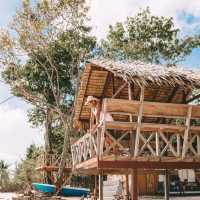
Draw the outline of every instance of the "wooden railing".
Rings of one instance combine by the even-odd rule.
[[[87,160],[93,157],[96,157],[98,153],[98,147],[99,149],[98,143],[98,139],[97,135],[98,130],[95,131],[97,132],[92,133],[88,133],[86,134],[76,142],[75,143],[71,145],[71,149],[72,155],[73,166],[77,164]]]
[[[117,99],[104,99],[102,107],[102,111],[104,114],[108,113],[112,115],[115,120],[109,122],[105,120],[100,128],[98,139],[97,138],[97,132],[95,135],[89,133],[84,136],[73,145],[72,144],[73,165],[80,163],[94,157],[98,157],[100,160],[110,156],[117,160],[122,158],[140,160],[171,160],[175,161],[182,160],[192,160],[200,158],[200,126],[194,126],[190,121],[200,120],[200,106],[181,104],[163,103],[136,101]],[[125,116],[126,121],[120,121],[117,116]],[[181,123],[173,123],[177,120]],[[150,118],[150,122],[146,120]]]
[[[39,169],[45,167],[51,166],[52,167],[59,167],[59,164],[61,160],[61,155],[53,153],[54,154],[48,154],[44,152],[42,152],[38,158],[36,160],[36,168]],[[67,168],[71,168],[72,167],[72,163],[69,159],[68,161],[67,159],[65,167]],[[47,160],[48,162],[48,163],[46,162]]]

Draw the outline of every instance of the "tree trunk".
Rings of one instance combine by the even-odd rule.
[[[67,159],[72,159],[68,156],[72,156],[69,153],[71,149],[70,148],[70,141],[69,139],[70,127],[71,129],[70,125],[69,125],[67,120],[65,120],[65,118],[63,114],[60,114],[64,129],[64,141],[62,154],[60,163],[58,172],[57,176],[56,185],[57,192],[59,192],[61,187],[64,182],[63,177],[64,179],[64,171],[66,164]]]
[[[52,128],[51,127],[52,121],[52,117],[51,112],[49,108],[47,108],[45,120],[45,133],[44,137],[45,143],[45,160],[44,164],[47,166],[49,166],[53,164],[54,163],[51,163],[52,146],[51,141]],[[50,172],[45,172],[45,183],[52,184],[52,181],[51,176],[52,178],[52,173]]]

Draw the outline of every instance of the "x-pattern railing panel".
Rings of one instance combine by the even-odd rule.
[[[97,140],[96,133],[90,134],[92,133],[88,133],[78,140],[78,141],[71,145],[71,149],[73,162],[73,165],[78,164],[91,158],[96,156],[97,154]]]

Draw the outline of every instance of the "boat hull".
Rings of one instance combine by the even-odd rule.
[[[65,196],[71,196],[82,197],[82,196],[86,197],[90,192],[91,191],[87,188],[83,188],[67,187],[62,187],[60,194],[60,195]],[[43,193],[54,194],[56,191],[56,187],[54,185],[38,183],[33,183],[32,185],[34,189]]]

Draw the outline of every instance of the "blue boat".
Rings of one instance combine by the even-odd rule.
[[[65,196],[80,197],[84,197],[82,196],[86,197],[90,192],[90,189],[86,188],[67,187],[62,187],[60,194],[60,195]],[[53,194],[56,192],[56,188],[55,185],[46,184],[38,183],[32,183],[32,185],[34,189],[39,191],[43,193]]]

